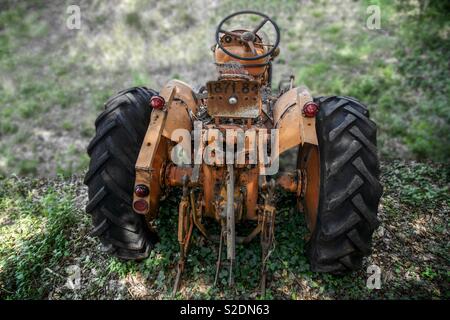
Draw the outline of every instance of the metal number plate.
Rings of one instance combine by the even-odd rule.
[[[208,113],[213,117],[240,118],[255,118],[259,116],[260,94],[260,86],[257,81],[237,80],[221,80],[219,81],[211,81],[207,83],[208,97]],[[234,104],[229,102],[235,102]]]

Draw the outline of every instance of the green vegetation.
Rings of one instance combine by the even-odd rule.
[[[281,54],[274,62],[274,87],[283,74],[294,72],[298,83],[305,83],[316,96],[336,94],[353,96],[366,103],[379,127],[379,147],[383,158],[402,158],[429,159],[444,163],[450,156],[450,107],[448,103],[450,83],[449,71],[450,52],[448,6],[446,1],[394,1],[332,2],[319,0],[303,4],[291,0],[269,1],[222,1],[214,11],[199,0],[190,5],[163,3],[156,8],[142,0],[130,1],[126,6],[116,7],[95,3],[83,8],[82,14],[84,27],[80,30],[67,30],[63,10],[50,10],[59,3],[37,0],[32,2],[7,1],[0,13],[0,173],[37,174],[42,176],[78,173],[87,168],[83,156],[86,146],[93,133],[93,122],[108,98],[117,91],[130,86],[143,85],[157,89],[170,78],[178,78],[195,86],[208,80],[212,74],[204,71],[212,67],[210,47],[215,26],[225,13],[246,8],[267,12],[279,23],[282,35]],[[366,8],[372,4],[379,5],[381,12],[381,30],[370,30],[365,26],[368,15]],[[173,13],[176,19],[164,20],[168,13]],[[200,13],[208,19],[196,19]],[[72,162],[63,165],[56,162]]]
[[[437,204],[442,203],[446,204],[450,207],[450,200],[449,196],[450,190],[450,168],[442,165],[441,170],[437,170],[432,164],[420,163],[408,163],[408,167],[403,163],[393,162],[385,173],[388,177],[388,183],[385,188],[390,194],[395,194],[401,203],[417,208],[415,211],[421,212],[422,209],[428,209],[436,207]]]
[[[0,180],[0,257],[0,297],[11,299],[34,299],[44,297],[53,285],[51,269],[55,268],[71,255],[69,235],[75,231],[74,227],[77,221],[72,203],[73,191],[68,188],[56,191],[52,186],[42,193],[36,193],[39,181],[24,181],[14,178],[4,180]]]
[[[64,2],[36,0],[19,2],[7,0],[0,7],[0,299],[35,298],[66,299],[150,298],[165,299],[169,297],[176,271],[178,248],[176,237],[176,197],[165,202],[158,225],[161,241],[143,263],[123,262],[100,252],[98,240],[89,236],[90,218],[83,212],[87,196],[79,178],[72,176],[84,172],[89,164],[85,149],[94,132],[94,122],[108,97],[126,87],[142,85],[158,89],[170,78],[180,79],[195,86],[211,79],[212,58],[210,50],[215,26],[229,12],[245,9],[256,9],[270,14],[281,26],[281,53],[274,64],[274,88],[285,73],[294,73],[298,84],[306,84],[315,96],[336,94],[353,96],[366,103],[379,128],[379,146],[382,159],[390,159],[381,168],[385,193],[380,208],[381,227],[374,238],[374,253],[363,265],[376,264],[382,268],[382,290],[367,290],[365,269],[343,277],[311,273],[304,254],[307,232],[303,217],[288,209],[292,204],[281,195],[277,220],[276,249],[271,257],[269,287],[266,298],[300,299],[361,298],[373,299],[410,298],[450,298],[449,250],[450,176],[448,161],[450,154],[450,79],[449,75],[450,41],[449,3],[444,1],[331,1],[319,0],[303,2],[291,0],[269,1],[222,1],[216,6],[207,1],[198,0],[187,3],[159,2],[157,7],[143,0],[126,1],[127,5],[112,6],[106,2],[85,3],[82,8],[82,30],[69,30],[65,27]],[[226,286],[227,269],[221,271],[219,288],[212,288],[216,255],[216,246],[204,242],[196,232],[179,298],[257,298],[260,256],[258,241],[238,248],[237,284],[234,291]],[[366,7],[372,4],[380,5],[381,12],[381,30],[366,29]],[[81,288],[76,290],[66,287],[67,269],[72,264],[81,268]],[[60,176],[52,180],[18,178],[15,174],[23,176]],[[415,159],[422,162],[390,161],[399,158]]]
[[[368,105],[374,119],[379,125],[379,142],[383,158],[415,157],[419,159],[431,159],[444,162],[450,157],[450,107],[447,100],[450,95],[450,81],[448,65],[450,58],[450,24],[446,14],[449,10],[447,2],[431,2],[421,10],[406,1],[398,3],[391,1],[365,1],[366,5],[379,4],[381,11],[381,30],[369,30],[364,28],[364,15],[355,21],[337,21],[321,29],[316,45],[319,51],[309,52],[306,57],[296,64],[298,78],[315,92],[321,95],[333,94],[354,96]],[[352,24],[352,30],[346,30],[346,24]]]
[[[23,175],[50,174],[56,174],[56,170],[48,173],[42,166],[61,150],[64,151],[65,146],[57,143],[50,143],[49,138],[68,128],[68,121],[63,119],[70,119],[72,126],[76,125],[77,121],[73,117],[73,110],[67,110],[68,106],[75,109],[82,99],[77,93],[84,84],[82,80],[77,84],[77,79],[70,70],[78,68],[77,64],[78,60],[47,53],[45,45],[49,36],[49,28],[43,14],[39,9],[32,11],[27,10],[25,2],[0,12],[0,134],[0,164],[0,173],[15,173]],[[76,158],[85,152],[81,147]],[[28,138],[24,139],[24,132]],[[17,140],[15,136],[22,137]]]
[[[157,224],[160,240],[148,258],[140,263],[120,261],[100,252],[98,240],[89,236],[90,223],[87,215],[83,213],[84,203],[78,193],[81,181],[62,179],[47,181],[6,178],[0,181],[0,298],[102,299],[123,298],[146,299],[170,299],[178,255],[178,245],[176,237],[177,211],[177,198],[174,194],[165,201]],[[450,202],[447,195],[450,184],[449,171],[444,166],[411,162],[393,162],[382,165],[385,192],[379,214],[382,224],[374,239],[374,251],[361,271],[343,276],[312,273],[305,255],[305,239],[308,234],[303,216],[291,209],[293,203],[281,193],[278,198],[280,209],[277,214],[276,247],[269,261],[270,278],[266,299],[389,299],[448,298],[450,278],[448,271],[449,251],[448,245]],[[227,284],[228,269],[224,266],[220,274],[218,287],[213,287],[217,246],[204,241],[195,230],[180,293],[176,297],[181,299],[258,298],[260,247],[257,239],[248,245],[237,247],[236,287],[231,290]],[[380,290],[368,289],[366,269],[371,263],[380,266],[382,273],[382,286]],[[81,288],[73,290],[67,287],[67,268],[72,265],[79,266],[81,274]],[[243,234],[250,231],[248,225],[237,228]]]

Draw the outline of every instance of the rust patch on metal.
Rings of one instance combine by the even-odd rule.
[[[260,86],[259,81],[233,80],[220,80],[218,81],[211,81],[207,83],[208,97],[208,113],[213,117],[240,118],[255,118],[259,116],[261,107]]]
[[[159,110],[155,109],[152,110],[150,122],[139,153],[135,166],[136,173],[135,186],[141,184],[148,186],[150,190],[150,194],[144,198],[137,197],[135,193],[133,193],[133,205],[137,200],[144,199],[149,203],[149,207],[147,211],[135,211],[140,214],[146,214],[150,212],[152,216],[156,216],[157,212],[157,206],[153,205],[152,202],[157,204],[159,201],[160,188],[159,177],[160,169],[164,162],[167,155],[167,142],[164,140],[164,145],[160,145],[161,138],[167,114],[165,109]],[[175,92],[175,87],[167,87],[162,90],[160,95],[165,99],[166,103],[165,108],[172,103]]]

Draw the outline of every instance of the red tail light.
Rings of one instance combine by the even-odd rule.
[[[148,205],[147,201],[141,199],[134,202],[133,205],[134,210],[140,212],[144,212],[148,210]]]
[[[149,188],[145,185],[137,185],[135,188],[135,194],[139,197],[147,197],[149,194]]]
[[[307,102],[304,106],[302,112],[303,110],[303,115],[306,117],[315,117],[319,110],[319,106],[317,103],[310,101],[312,102]]]
[[[152,96],[150,100],[150,106],[155,109],[162,109],[164,107],[165,103],[165,101],[163,97],[156,95],[154,96]]]

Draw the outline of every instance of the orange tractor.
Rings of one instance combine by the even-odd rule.
[[[280,33],[277,24],[266,15],[251,10],[232,14],[221,21],[216,31],[216,44],[212,47],[218,78],[197,90],[178,80],[171,80],[158,92],[140,86],[122,91],[106,102],[105,108],[96,121],[96,135],[87,148],[91,159],[85,182],[89,189],[89,202],[85,210],[93,216],[94,233],[110,253],[124,259],[140,260],[146,258],[158,238],[154,222],[157,218],[161,200],[171,188],[178,187],[182,192],[178,210],[178,237],[180,253],[173,293],[178,290],[188,251],[193,228],[197,228],[205,238],[218,245],[216,278],[221,267],[226,264],[229,269],[229,284],[233,285],[233,268],[239,267],[239,261],[234,260],[236,243],[247,243],[259,236],[262,250],[261,291],[266,291],[266,264],[274,244],[276,212],[275,189],[281,188],[295,197],[298,210],[303,213],[310,233],[307,252],[312,271],[339,273],[360,268],[364,257],[370,253],[372,232],[378,227],[377,210],[382,189],[379,179],[379,166],[376,143],[376,124],[370,119],[367,107],[353,98],[343,96],[315,97],[303,86],[294,86],[294,77],[281,83],[277,91],[272,89],[272,62],[279,54]],[[226,28],[230,21],[243,14],[258,18],[253,28]],[[291,171],[278,172],[278,162],[287,153],[296,156]],[[237,235],[235,225],[249,220],[254,228],[249,234]],[[221,232],[212,235],[205,222],[211,219],[220,224]],[[271,29],[274,39],[269,39],[263,27]]]

